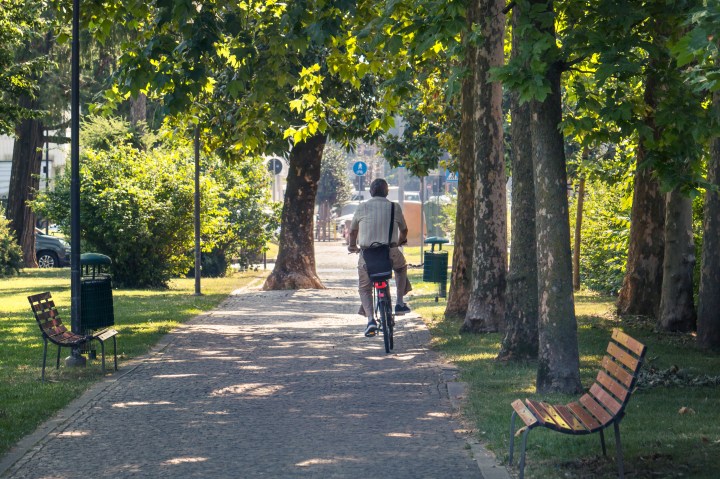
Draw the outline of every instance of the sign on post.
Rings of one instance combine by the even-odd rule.
[[[445,174],[445,178],[446,182],[451,183],[457,183],[458,181],[458,172],[454,172],[447,170],[446,170]]]
[[[364,176],[367,172],[368,168],[366,163],[362,161],[358,161],[353,164],[353,171],[355,175],[360,176]]]
[[[283,168],[283,164],[280,160],[276,158],[273,158],[268,161],[267,166],[268,170],[275,175],[277,175],[281,173]]]

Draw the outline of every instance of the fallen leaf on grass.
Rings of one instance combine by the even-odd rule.
[[[526,426],[519,429],[515,432],[515,437],[519,437],[529,428]]]
[[[681,407],[678,412],[679,414],[684,415],[690,415],[695,414],[695,412],[692,408],[686,407]]]

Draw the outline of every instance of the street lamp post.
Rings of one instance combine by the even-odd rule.
[[[201,241],[200,234],[201,230],[200,215],[200,127],[196,124],[194,138],[194,219],[195,255],[195,295],[198,296],[202,295],[201,290]]]
[[[49,133],[50,129],[45,129],[45,190],[47,194],[49,187]],[[46,218],[45,223],[45,233],[49,235],[49,222]]]
[[[79,63],[80,47],[79,34],[80,0],[73,0],[72,39],[71,80],[71,205],[71,329],[74,333],[81,334],[81,275],[80,252],[80,176],[79,147],[80,85],[79,78],[80,68]],[[67,366],[85,366],[86,360],[80,353],[79,347],[74,347],[69,357],[65,361]]]

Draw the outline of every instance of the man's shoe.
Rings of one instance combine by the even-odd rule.
[[[367,337],[371,337],[376,335],[377,329],[377,323],[374,321],[368,323],[366,328],[364,334]]]
[[[408,313],[412,311],[411,310],[410,307],[406,304],[399,305],[399,304],[395,306],[395,315],[403,315]]]

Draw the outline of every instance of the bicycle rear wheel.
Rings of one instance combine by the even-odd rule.
[[[392,341],[390,325],[391,317],[388,316],[388,309],[387,304],[388,303],[384,302],[379,309],[381,326],[382,329],[385,352],[389,353],[392,348],[391,341]]]
[[[390,350],[394,349],[394,335],[393,337],[394,329],[394,320],[391,303],[387,301],[386,306],[387,331],[388,341]]]

